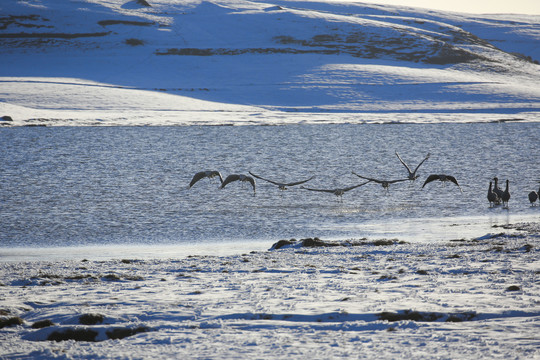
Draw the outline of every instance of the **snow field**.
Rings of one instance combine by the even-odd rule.
[[[186,256],[165,260],[116,259],[101,261],[14,262],[0,264],[2,318],[21,317],[23,325],[4,327],[0,332],[0,354],[7,357],[34,358],[62,357],[89,358],[233,358],[237,357],[268,358],[393,358],[407,356],[418,358],[534,358],[539,356],[537,330],[540,315],[538,274],[539,270],[537,224],[518,225],[519,230],[511,234],[502,228],[477,239],[424,243],[360,240],[358,246],[310,247],[290,246],[275,250],[250,252],[239,255],[215,256]],[[52,334],[81,329],[95,331],[95,342],[69,340],[57,342],[46,339]],[[50,320],[54,325],[36,330],[30,326],[41,320]],[[120,339],[108,339],[114,329],[128,331],[128,335]],[[95,324],[83,325],[80,320],[89,313],[98,319]]]

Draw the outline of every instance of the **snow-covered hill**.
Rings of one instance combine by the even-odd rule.
[[[33,124],[59,125],[118,124],[264,124],[308,122],[435,122],[519,120],[540,121],[540,16],[496,15],[477,16],[362,3],[221,0],[215,1],[127,0],[30,0],[0,4],[0,116],[11,116],[0,122],[3,126]]]

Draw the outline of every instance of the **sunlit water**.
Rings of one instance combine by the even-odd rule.
[[[374,237],[435,238],[433,223],[447,236],[465,236],[477,224],[490,225],[515,219],[540,220],[540,207],[532,208],[527,198],[528,192],[540,186],[539,124],[502,123],[498,124],[429,124],[250,126],[226,127],[68,127],[46,128],[25,127],[0,129],[0,247],[42,247],[108,245],[144,245],[221,244],[234,241],[248,241],[254,244],[271,243],[282,238],[320,237],[327,239]],[[350,172],[383,179],[401,179],[408,174],[395,156],[396,150],[413,169],[430,152],[431,156],[419,170],[420,178],[415,182],[394,183],[387,192],[378,184],[371,183],[346,193],[341,199],[329,193],[313,192],[296,187],[281,192],[275,185],[258,180],[255,197],[249,184],[231,183],[224,189],[218,189],[218,179],[203,179],[188,190],[188,185],[193,175],[200,170],[219,170],[223,175],[252,172],[277,181],[295,181],[315,176],[306,186],[322,189],[345,187],[364,182]],[[495,176],[503,180],[509,179],[512,196],[509,209],[490,208],[486,198],[489,181]],[[430,183],[422,190],[423,181],[431,173],[454,174],[463,189],[463,194],[454,184]]]

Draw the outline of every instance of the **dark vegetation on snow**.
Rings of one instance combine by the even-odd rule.
[[[306,238],[298,240],[296,239],[285,240],[285,239],[279,241],[273,244],[270,250],[276,250],[285,247],[289,246],[312,247],[333,247],[342,246],[346,247],[351,246],[364,246],[368,245],[379,246],[386,246],[398,244],[406,244],[406,241],[400,241],[396,239],[385,239],[371,240],[363,239],[357,240],[335,241],[328,241],[322,240],[317,237],[312,238]]]

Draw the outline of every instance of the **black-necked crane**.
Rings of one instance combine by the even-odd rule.
[[[408,180],[414,181],[419,177],[416,173],[419,168],[425,161],[429,159],[430,155],[430,153],[428,153],[426,157],[420,162],[414,170],[415,171],[411,171],[410,167],[404,162],[400,156],[397,151],[395,153],[401,163],[404,165],[408,172]]]
[[[264,178],[249,171],[250,174],[254,177],[259,179],[273,184],[278,186],[279,190],[286,190],[290,187],[302,184],[307,182],[313,179],[315,177],[313,176],[311,177],[305,180],[304,180],[293,182],[284,183],[271,180]]]
[[[409,179],[386,180],[382,180],[371,178],[367,178],[369,177],[362,176],[354,172],[351,173],[363,179],[367,180],[381,184],[384,189],[388,191],[389,185],[394,183],[408,181]]]
[[[492,190],[492,183],[490,180],[488,191],[487,198],[490,204],[490,208],[491,207],[499,202],[498,197]]]
[[[535,203],[538,198],[539,197],[537,192],[533,191],[531,191],[528,195],[529,200],[531,204],[531,206],[535,206]]]
[[[498,177],[494,177],[493,179],[494,183],[494,187],[493,191],[497,196],[499,200],[499,202],[501,201],[503,192],[500,188],[498,184]]]
[[[193,177],[189,185],[189,189],[190,188],[196,183],[200,180],[204,178],[212,178],[217,177],[220,179],[220,183],[223,184],[223,179],[219,171],[218,171],[212,170],[214,171],[205,171],[197,172]]]
[[[255,181],[251,176],[247,176],[242,174],[231,174],[226,177],[222,184],[220,188],[222,189],[228,184],[235,181],[245,182],[249,182],[253,188],[254,194],[256,189]]]
[[[368,181],[363,183],[352,186],[345,188],[325,189],[321,189],[309,188],[302,186],[300,187],[303,189],[311,191],[324,192],[331,193],[339,197],[342,202],[342,196],[347,192],[354,189],[364,185],[370,182],[371,181]]]
[[[438,180],[444,183],[448,182],[449,181],[457,185],[461,192],[463,192],[459,184],[454,176],[442,174],[432,174],[428,176],[428,177],[425,181],[422,187],[423,189],[426,184]]]
[[[511,197],[509,190],[509,180],[506,180],[506,187],[501,197],[502,202],[504,207],[508,208],[508,203]]]

